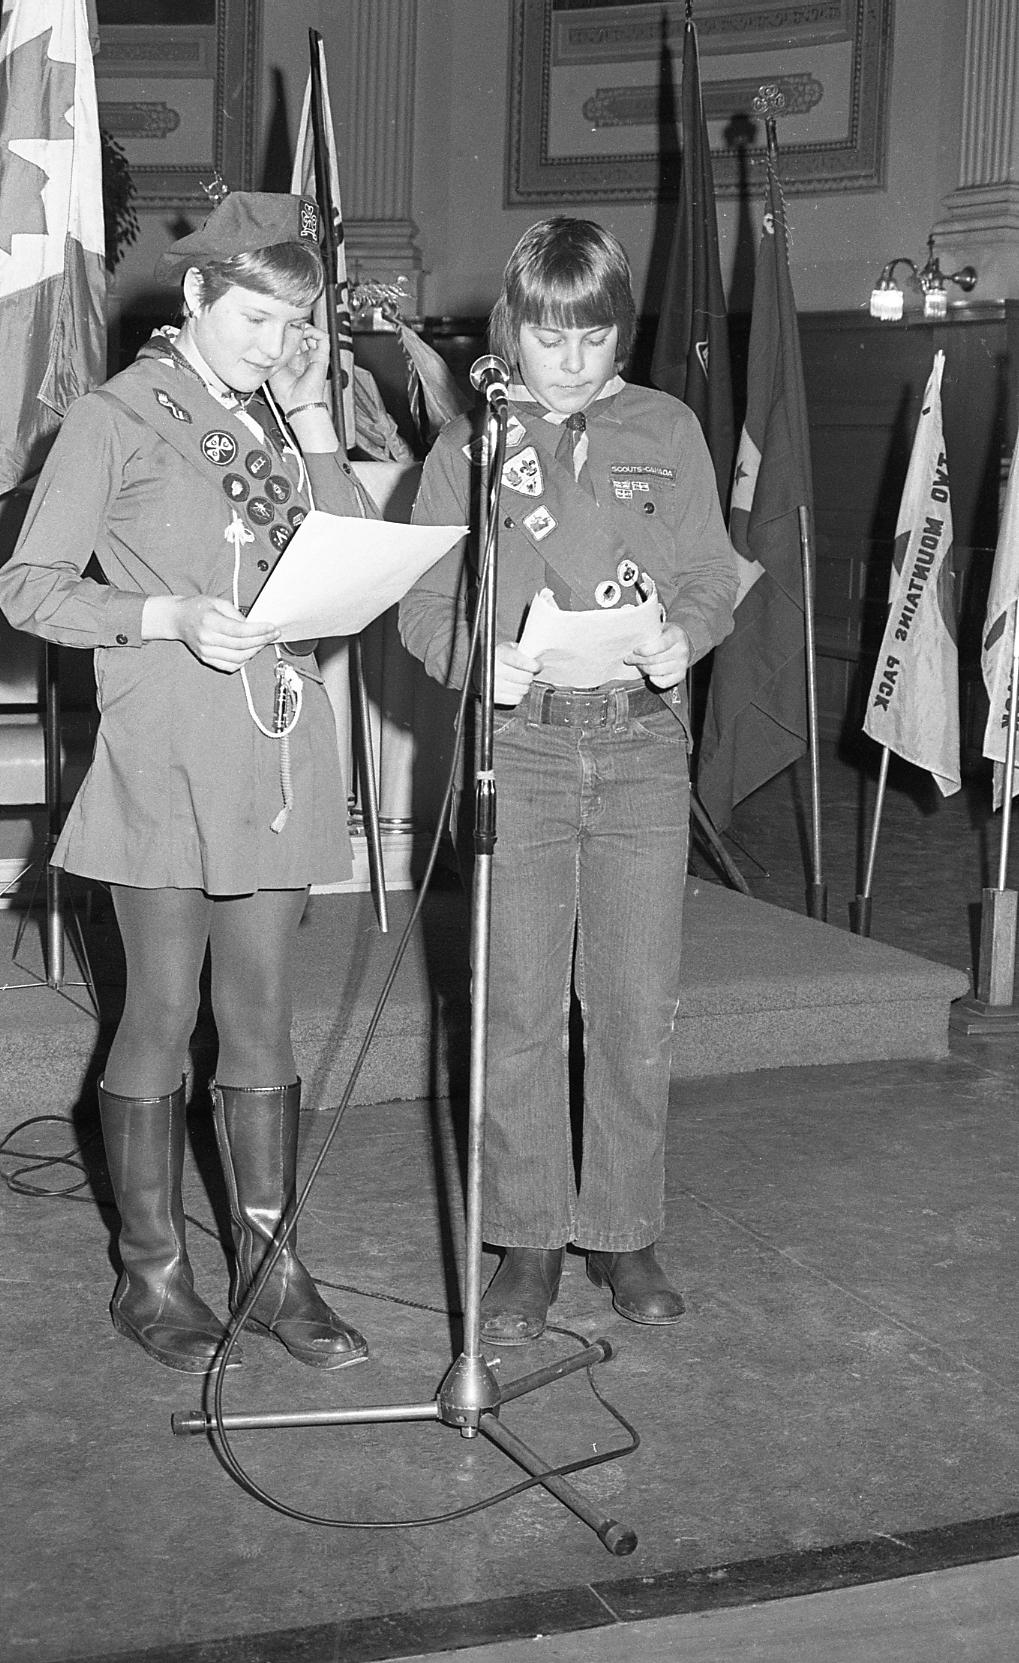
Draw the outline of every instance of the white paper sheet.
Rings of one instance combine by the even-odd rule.
[[[276,624],[290,640],[356,634],[400,599],[419,577],[467,533],[464,526],[418,526],[334,515],[314,509],[305,518],[251,607],[248,617]]]
[[[640,670],[622,661],[630,652],[654,639],[659,632],[662,610],[656,592],[638,605],[577,612],[559,609],[548,588],[534,595],[518,645],[541,665],[538,678],[555,686],[585,688],[623,679],[640,679]]]

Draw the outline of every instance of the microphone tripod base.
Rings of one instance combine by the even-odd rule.
[[[496,1410],[501,1400],[499,1385],[484,1358],[461,1354],[444,1378],[437,1395],[439,1418],[446,1424],[458,1428],[464,1438],[477,1436],[479,1419],[482,1413]]]
[[[595,1532],[608,1551],[617,1556],[629,1555],[637,1545],[636,1532],[613,1518],[604,1516],[561,1476],[549,1470],[554,1466],[510,1431],[499,1419],[500,1405],[612,1357],[612,1346],[602,1337],[565,1359],[500,1385],[483,1358],[461,1354],[444,1379],[435,1398],[426,1402],[300,1412],[229,1413],[221,1417],[224,1432],[292,1429],[433,1420],[454,1427],[466,1438],[481,1434],[498,1447]],[[177,1437],[217,1434],[215,1415],[200,1409],[172,1414],[171,1429]]]

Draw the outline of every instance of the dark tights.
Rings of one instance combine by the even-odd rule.
[[[292,1046],[291,954],[308,890],[266,890],[241,897],[211,898],[201,890],[110,886],[126,957],[127,985],[124,1011],[104,1070],[104,1085],[114,1094],[130,1097],[164,1096],[179,1087],[198,1010],[200,976],[207,944],[211,948],[212,1002],[219,1040],[217,1078],[223,1085],[260,1087],[291,1084],[297,1076]]]

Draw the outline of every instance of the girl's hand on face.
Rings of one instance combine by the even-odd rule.
[[[685,676],[690,665],[691,645],[685,632],[678,624],[666,622],[662,627],[659,635],[641,648],[634,650],[624,661],[638,668],[656,689],[667,690],[679,684]]]
[[[494,703],[499,706],[516,707],[525,695],[539,669],[538,662],[522,651],[514,642],[497,643],[495,654]]]
[[[269,379],[269,386],[284,411],[297,405],[325,400],[326,381],[329,365],[329,337],[309,322],[294,329],[295,340],[293,351]]]

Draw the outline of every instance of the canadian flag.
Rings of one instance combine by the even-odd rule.
[[[4,396],[0,404],[0,493],[38,470],[49,442],[71,402],[106,378],[106,277],[99,124],[86,0],[6,0],[0,19],[0,362],[4,367]]]

